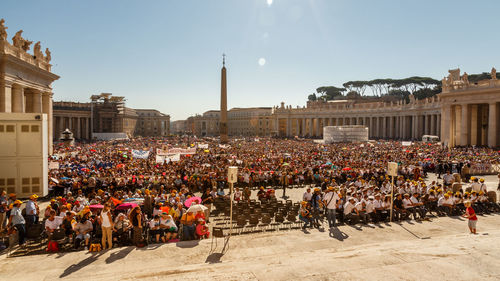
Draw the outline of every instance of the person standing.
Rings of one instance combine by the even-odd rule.
[[[110,210],[110,206],[109,203],[106,203],[100,215],[100,219],[102,232],[102,249],[106,249],[106,241],[108,245],[108,249],[112,249],[112,236],[113,222]]]
[[[137,206],[131,211],[129,219],[132,223],[133,229],[133,243],[134,245],[138,245],[143,239],[142,232],[142,217],[141,210],[139,206]]]
[[[474,210],[471,206],[471,202],[469,201],[465,201],[464,204],[466,208],[466,211],[463,217],[468,218],[468,226],[470,230],[470,233],[475,234],[476,234],[476,231],[477,217]]]
[[[202,200],[202,204],[207,208],[204,212],[207,219],[208,220],[210,215],[212,204],[213,202],[214,204],[214,198],[209,189],[206,189],[204,194],[203,194],[201,198]]]
[[[38,223],[39,208],[37,202],[37,198],[39,197],[35,194],[32,194],[26,204],[26,222],[27,226]]]
[[[26,231],[25,226],[25,220],[21,213],[21,209],[22,201],[18,200],[17,200],[15,201],[14,201],[12,210],[11,210],[8,224],[8,228],[13,227],[17,228],[19,245],[23,246],[25,242],[25,235]]]
[[[324,197],[323,199],[326,209],[327,219],[329,224],[329,228],[336,227],[336,215],[337,201],[341,199],[340,198],[338,194],[334,191],[334,188],[330,186],[329,188],[328,186],[327,192]]]

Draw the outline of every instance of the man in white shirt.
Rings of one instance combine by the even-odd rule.
[[[411,198],[410,199],[412,205],[419,214],[421,219],[424,219],[426,215],[427,211],[424,205],[418,198],[418,193],[415,192]]]
[[[327,190],[328,190],[326,194],[324,195],[323,200],[325,207],[326,205],[327,219],[329,224],[329,228],[336,227],[336,212],[337,202],[340,198],[338,194],[334,190],[334,188],[330,186]]]
[[[367,221],[368,217],[366,211],[366,204],[364,200],[361,200],[361,201],[355,204],[355,208],[357,209],[357,213],[360,218],[362,219],[364,224],[367,224]]]
[[[312,197],[311,188],[307,188],[306,192],[303,195],[303,201],[310,202]]]
[[[452,184],[454,180],[454,178],[452,174],[451,175],[450,171],[446,171],[448,172],[443,176],[443,183],[446,188],[450,187]]]
[[[371,218],[372,222],[376,223],[378,222],[378,218],[377,213],[375,206],[375,197],[371,195],[369,197],[368,195],[368,200],[366,203],[366,214]]]
[[[408,212],[412,213],[413,215],[414,220],[418,220],[417,219],[416,209],[414,208],[410,199],[410,195],[407,193],[404,194],[403,205],[404,209]]]
[[[349,221],[351,225],[352,224],[356,224],[359,219],[358,211],[355,207],[355,203],[354,198],[350,197],[348,200],[348,201],[344,206],[344,221],[347,222]]]
[[[473,184],[472,182],[471,187],[472,191],[474,191],[478,193],[479,193],[479,192],[481,188],[481,184],[479,183],[477,178],[473,178]]]
[[[438,201],[438,209],[442,212],[444,212],[448,214],[448,215],[452,215],[454,208],[453,200],[450,198],[450,194],[449,193],[445,193]]]

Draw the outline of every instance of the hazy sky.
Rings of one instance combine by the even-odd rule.
[[[171,115],[172,120],[184,119],[193,114],[219,108],[221,55],[227,53],[228,83],[228,107],[273,106],[283,101],[294,106],[305,105],[308,95],[320,86],[331,85],[339,86],[348,80],[370,80],[376,78],[399,78],[417,75],[440,79],[447,74],[447,70],[458,66],[467,73],[477,73],[490,70],[492,66],[500,67],[500,33],[498,29],[499,1],[420,0],[416,1],[392,0],[340,1],[330,0],[213,0],[141,1],[137,0],[93,1],[61,0],[39,1],[0,0],[0,16],[7,21],[9,41],[17,30],[23,29],[25,39],[42,42],[42,48],[49,47],[52,53],[53,72],[61,76],[54,84],[54,100],[88,101],[91,94],[106,92],[127,97],[127,106],[134,108],[154,108]]]

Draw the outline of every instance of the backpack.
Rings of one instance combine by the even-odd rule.
[[[49,241],[47,247],[47,252],[51,252],[56,253],[54,252],[59,252],[59,246],[57,242],[55,241]]]

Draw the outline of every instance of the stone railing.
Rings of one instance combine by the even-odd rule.
[[[496,88],[500,87],[500,80],[496,79],[489,79],[485,80],[482,80],[474,83],[466,84],[461,81],[457,81],[455,82],[459,82],[450,87],[451,86],[445,87],[443,87],[443,93],[454,92],[467,91],[471,89],[481,89],[492,88]]]
[[[47,62],[42,58],[41,59],[39,58],[35,59],[34,56],[26,52],[20,48],[14,46],[9,43],[10,42],[0,40],[0,53],[11,55],[31,64],[46,71],[51,72],[51,64]]]
[[[381,112],[398,111],[414,109],[420,109],[424,110],[429,109],[435,109],[440,108],[440,100],[438,96],[433,97],[420,100],[414,100],[410,103],[405,103],[404,101],[396,102],[377,102],[361,103],[347,102],[339,104],[323,102],[314,103],[309,101],[308,107],[298,108],[283,107],[285,108],[278,107],[274,108],[273,112],[279,114],[284,114],[319,113],[324,113],[328,112],[335,113],[350,112],[348,113],[371,112]]]

